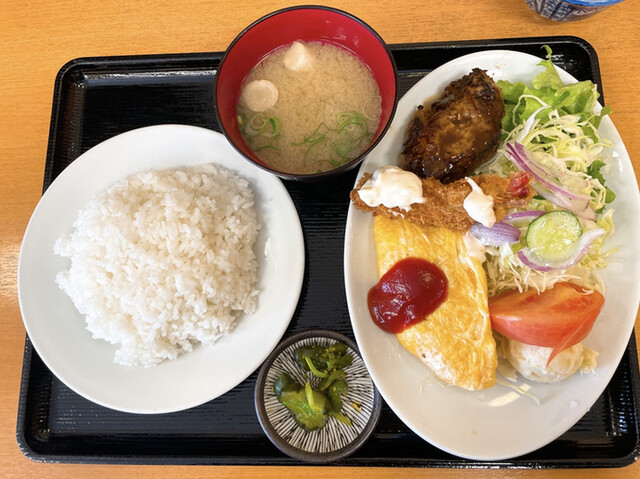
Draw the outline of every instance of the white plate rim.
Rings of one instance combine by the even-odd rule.
[[[29,340],[44,363],[66,386],[82,396],[100,405],[124,412],[144,414],[169,413],[194,407],[217,398],[242,382],[258,368],[282,338],[295,312],[302,287],[305,265],[305,249],[301,223],[291,197],[280,179],[252,165],[234,150],[223,135],[207,128],[177,124],[161,124],[130,130],[103,141],[82,154],[61,172],[46,190],[34,210],[25,231],[20,251],[17,279],[19,305]],[[37,268],[56,270],[55,266],[46,266],[50,262],[64,265],[67,260],[53,255],[52,243],[61,233],[68,233],[79,209],[96,193],[129,174],[154,168],[173,168],[198,165],[208,162],[218,164],[249,180],[255,198],[261,229],[254,250],[259,261],[258,285],[262,288],[257,311],[239,319],[233,332],[209,347],[196,347],[192,352],[150,368],[128,368],[103,362],[116,348],[103,341],[94,339],[85,331],[101,360],[97,366],[110,373],[104,376],[110,380],[122,371],[123,384],[109,384],[121,388],[119,392],[105,391],[98,381],[79,371],[83,364],[72,364],[77,358],[65,357],[64,338],[55,337],[53,345],[43,324],[51,317],[58,319],[55,307],[48,307],[49,318],[43,318],[45,306],[38,303],[50,300],[57,304],[69,315],[74,314],[84,330],[84,320],[57,285],[43,293],[41,283],[34,288],[33,278]],[[239,365],[225,369],[209,362],[222,359],[210,351],[229,351],[240,346],[238,337],[252,345],[250,354],[240,353]],[[68,211],[62,209],[62,220],[50,216],[55,201],[67,202]],[[264,324],[257,323],[260,339],[248,327],[262,317]],[[278,298],[267,298],[264,291],[277,293]],[[167,378],[178,382],[174,385],[167,384]],[[165,396],[152,394],[157,391],[166,392]]]
[[[411,409],[431,406],[432,399],[424,400],[421,384],[419,395],[415,390],[416,384],[411,384],[412,390],[398,392],[398,380],[381,366],[381,356],[398,366],[416,371],[422,364],[399,346],[396,339],[374,330],[362,294],[377,281],[377,271],[371,267],[363,273],[363,264],[355,261],[369,253],[372,246],[372,220],[370,215],[349,206],[345,234],[344,262],[346,295],[353,329],[360,350],[375,383],[384,399],[405,424],[426,441],[451,454],[479,461],[504,460],[531,452],[549,443],[571,428],[590,408],[606,387],[623,355],[634,327],[640,296],[640,224],[637,219],[640,214],[640,196],[630,160],[621,138],[610,119],[606,116],[601,126],[604,135],[615,142],[614,152],[617,156],[616,176],[607,180],[618,195],[615,205],[616,214],[625,217],[616,219],[618,230],[610,242],[622,249],[630,280],[625,286],[627,293],[624,301],[614,301],[608,297],[602,314],[585,343],[596,347],[604,329],[613,326],[609,319],[614,308],[623,312],[623,319],[613,325],[618,336],[613,348],[601,352],[601,363],[593,376],[575,376],[557,385],[532,385],[532,391],[542,391],[543,400],[555,401],[553,387],[575,388],[577,383],[583,393],[585,382],[590,388],[587,396],[568,401],[567,412],[571,417],[549,424],[538,421],[538,429],[517,435],[518,424],[495,421],[493,413],[483,422],[472,414],[479,408],[470,411],[447,411],[450,423],[449,432],[430,426],[428,417]],[[517,63],[524,76],[520,79],[528,83],[541,68],[537,65],[542,58],[511,50],[489,50],[459,57],[437,68],[422,79],[401,98],[393,123],[383,140],[361,165],[356,182],[364,172],[371,172],[384,164],[395,163],[410,112],[416,105],[441,92],[445,85],[476,67],[487,69],[498,79]],[[453,397],[458,405],[488,404],[495,392],[472,392],[450,387],[437,392],[438,385],[426,384],[427,393]],[[482,431],[467,429],[452,413],[460,414],[473,424],[470,428],[491,427],[495,435],[502,433],[505,439],[496,444]],[[535,414],[541,410],[530,399],[519,397],[522,413]],[[571,75],[559,68],[563,82],[576,82]],[[503,389],[503,395],[509,394],[507,389],[497,385],[493,390]],[[388,345],[387,356],[379,349]],[[605,270],[619,269],[616,263]],[[388,346],[394,340],[395,347]]]

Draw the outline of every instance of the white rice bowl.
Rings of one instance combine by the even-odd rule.
[[[207,164],[189,168],[147,171],[129,176],[93,198],[79,213],[71,234],[58,239],[53,247],[56,254],[71,258],[71,267],[56,276],[56,283],[72,300],[79,312],[85,316],[88,329],[94,337],[118,346],[113,362],[127,366],[152,366],[192,350],[197,343],[211,344],[230,332],[242,314],[254,312],[257,306],[258,291],[256,287],[258,265],[253,248],[260,227],[254,207],[254,197],[247,180],[218,165]]]

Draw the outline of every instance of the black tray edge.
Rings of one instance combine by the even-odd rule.
[[[18,427],[16,436],[19,448],[26,457],[34,462],[47,463],[118,464],[122,464],[123,456],[107,456],[60,454],[53,456],[37,452],[29,445],[25,435],[26,415],[22,405],[18,412]],[[640,458],[640,438],[632,451],[625,456],[603,460],[585,461],[581,459],[573,460],[567,459],[560,462],[544,463],[537,461],[522,462],[515,467],[517,469],[567,469],[622,468],[632,464]],[[405,467],[425,468],[426,467],[459,469],[514,468],[508,461],[495,461],[477,462],[456,458],[459,462],[454,464],[448,459],[438,460],[427,466],[422,463],[408,463]],[[252,465],[243,457],[217,457],[213,460],[204,460],[200,457],[190,457],[176,456],[171,458],[171,465]],[[640,377],[637,344],[635,332],[632,332],[625,354],[629,354],[630,365],[633,372],[631,379],[633,386],[636,410],[640,410]],[[146,456],[129,456],[126,465],[167,465],[168,457]],[[399,467],[382,461],[373,463],[362,460],[355,462],[339,462],[318,466],[323,467],[339,466],[344,467]],[[306,464],[284,456],[279,458],[269,458],[271,462],[266,466],[293,466]],[[24,356],[26,375],[31,362],[33,348],[27,336]],[[22,382],[20,390],[20,405],[26,400],[27,388]],[[640,437],[640,424],[635,424],[637,437]]]
[[[186,59],[193,62],[203,60],[214,60],[218,61],[222,56],[224,52],[211,52],[213,53],[163,54],[131,55],[91,57],[80,57],[70,60],[61,67],[55,77],[52,101],[52,112],[48,138],[46,159],[44,172],[43,189],[43,194],[53,180],[53,165],[52,158],[54,150],[58,137],[57,133],[60,126],[60,120],[61,108],[59,108],[63,88],[62,87],[65,77],[75,68],[82,65],[91,64],[98,64],[103,61],[107,60],[113,65],[121,64],[129,66],[137,64],[143,64],[151,60],[156,60],[160,58],[168,64],[182,62]]]
[[[570,43],[578,45],[586,51],[590,60],[590,65],[595,78],[601,78],[601,73],[598,56],[594,47],[586,40],[580,37],[569,35],[561,35],[557,36],[523,37],[512,37],[481,40],[469,40],[454,42],[443,41],[439,42],[403,43],[389,45],[392,51],[399,50],[406,50],[418,47],[441,48],[449,50],[453,52],[468,48],[475,48],[486,50],[488,45],[495,49],[500,49],[512,46],[527,46],[538,45],[540,48],[540,56],[546,55],[541,45],[547,44],[551,46],[555,43]],[[599,101],[604,104],[604,99],[602,86],[599,82],[596,86],[600,95]]]

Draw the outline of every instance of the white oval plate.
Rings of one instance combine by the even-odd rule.
[[[159,125],[134,130],[114,137],[94,147],[79,157],[61,173],[49,187],[36,207],[26,230],[21,249],[18,271],[18,288],[20,307],[28,336],[47,367],[63,382],[77,393],[98,404],[118,410],[137,413],[165,413],[189,408],[207,402],[229,391],[256,370],[281,339],[295,311],[301,289],[304,270],[304,244],[299,217],[287,190],[278,178],[255,167],[237,153],[221,134],[207,129],[183,125]],[[78,212],[93,196],[126,176],[143,170],[192,166],[212,162],[234,171],[249,181],[254,194],[257,213],[262,228],[254,248],[259,264],[258,288],[260,292],[256,313],[240,317],[234,330],[211,346],[197,346],[192,352],[150,368],[120,366],[113,363],[115,347],[104,341],[94,339],[86,329],[84,317],[77,312],[70,299],[54,282],[56,274],[69,266],[68,259],[53,255],[53,244],[59,236],[70,233]]]
[[[613,204],[616,233],[608,242],[609,248],[619,248],[602,274],[608,292],[604,308],[585,344],[600,352],[597,369],[594,375],[576,375],[560,383],[550,385],[518,381],[542,402],[539,406],[530,398],[498,385],[488,390],[473,392],[454,387],[443,387],[433,381],[427,367],[403,348],[395,337],[384,332],[374,325],[368,312],[366,298],[368,290],[378,281],[372,216],[350,206],[347,220],[344,258],[346,291],[352,324],[360,351],[382,396],[403,422],[426,441],[452,454],[475,460],[503,460],[533,451],[551,442],[570,428],[586,413],[608,384],[627,346],[638,309],[640,293],[640,199],[633,169],[622,141],[608,116],[601,124],[601,134],[615,142],[615,160],[607,180],[617,197]],[[393,123],[386,136],[361,166],[359,176],[387,164],[396,164],[407,125],[417,105],[442,92],[446,85],[477,67],[484,69],[496,80],[521,80],[529,84],[542,67],[537,66],[541,58],[512,51],[487,51],[461,57],[438,68],[421,80],[400,100]],[[563,82],[576,82],[571,75],[561,70]]]

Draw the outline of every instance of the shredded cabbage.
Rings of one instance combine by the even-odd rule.
[[[524,240],[527,224],[520,225],[522,233],[520,243],[486,248],[487,260],[484,264],[487,275],[489,297],[511,288],[524,291],[532,287],[541,292],[561,281],[570,281],[590,290],[604,291],[604,285],[597,271],[607,265],[606,257],[612,252],[602,249],[607,239],[614,233],[613,209],[608,206],[616,196],[606,185],[603,172],[607,173],[612,158],[608,150],[614,143],[598,135],[600,120],[611,110],[605,107],[600,114],[593,113],[598,94],[595,85],[587,81],[564,86],[551,61],[551,52],[547,46],[548,58],[540,63],[545,69],[532,82],[533,88],[521,82],[514,83],[499,81],[505,100],[507,113],[503,122],[503,144],[492,160],[480,168],[478,173],[495,174],[506,177],[517,169],[505,155],[504,143],[517,140],[530,151],[533,160],[550,172],[571,191],[590,196],[590,204],[598,214],[595,221],[580,219],[584,230],[600,227],[607,233],[596,240],[580,263],[568,269],[546,272],[533,270],[522,263],[516,253],[525,246]],[[561,209],[541,196],[535,196],[526,209],[549,211]]]

